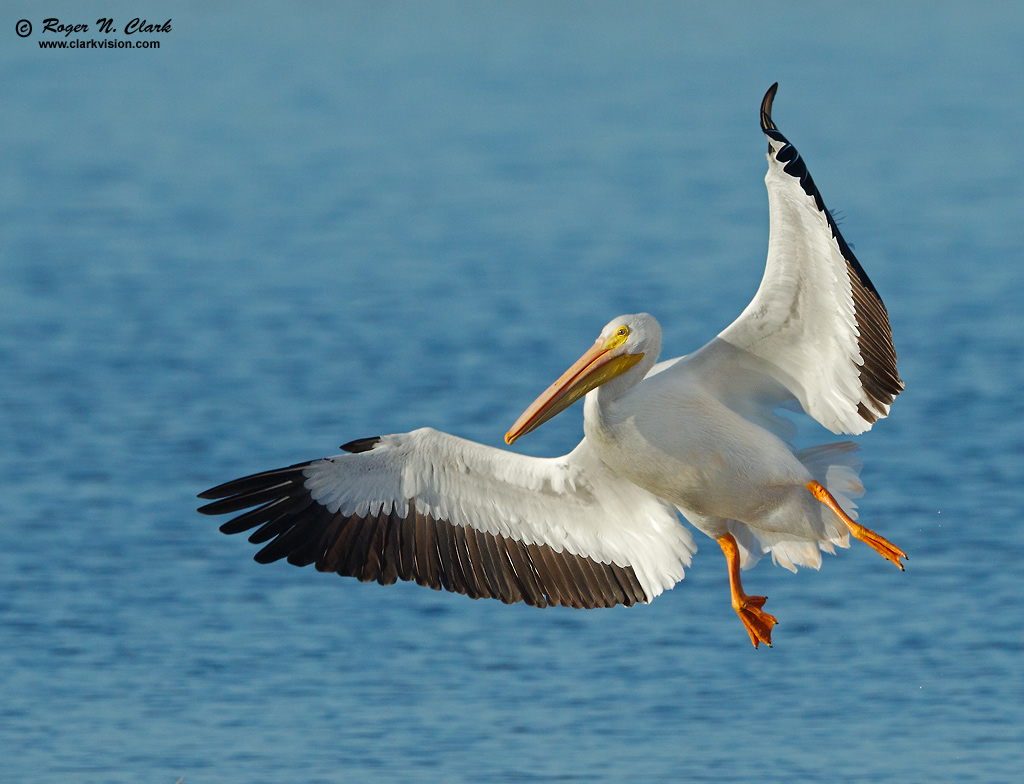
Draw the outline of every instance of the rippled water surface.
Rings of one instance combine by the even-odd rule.
[[[854,11],[809,3],[674,4],[248,4],[217,10],[179,3],[159,50],[40,51],[42,18],[129,20],[133,6],[6,4],[0,14],[0,150],[0,758],[9,781],[663,781],[1015,782],[1024,763],[1021,485],[1024,481],[1022,255],[1024,15],[1016,4],[859,4]],[[778,79],[775,121],[798,147],[889,307],[906,389],[889,418],[863,437],[863,519],[911,553],[905,575],[860,545],[794,576],[763,561],[745,580],[779,618],[774,649],[753,650],[728,603],[726,573],[716,546],[705,538],[684,582],[646,607],[589,612],[512,607],[401,585],[386,588],[250,560],[254,548],[194,512],[197,491],[240,474],[329,454],[349,439],[429,425],[497,446],[510,423],[615,314],[645,310],[661,319],[668,353],[697,348],[739,313],[759,283],[767,237],[764,151],[756,113],[764,89]],[[581,411],[572,410],[520,442],[530,454],[562,454],[581,436]],[[13,29],[25,17],[37,30],[24,40]]]

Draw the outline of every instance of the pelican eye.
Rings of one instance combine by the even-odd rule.
[[[607,342],[607,348],[609,349],[614,348],[622,344],[626,340],[629,335],[629,330],[627,326],[622,325],[614,332]]]

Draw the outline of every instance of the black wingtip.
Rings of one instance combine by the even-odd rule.
[[[381,440],[380,436],[367,438],[358,439],[348,442],[339,448],[350,453],[360,453],[372,450]]]
[[[775,82],[767,91],[762,101],[760,113],[760,121],[763,132],[778,130],[772,120],[771,113],[774,98],[778,88],[778,82]]]

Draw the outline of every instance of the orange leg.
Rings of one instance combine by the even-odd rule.
[[[771,647],[771,629],[777,622],[776,618],[760,609],[767,602],[767,597],[759,596],[748,596],[743,592],[740,577],[740,563],[738,546],[734,537],[729,533],[717,540],[725,555],[728,563],[732,605],[748,632],[755,649],[761,641]]]
[[[816,499],[830,508],[842,521],[848,528],[853,536],[868,545],[885,558],[898,566],[903,571],[904,567],[899,558],[907,558],[905,553],[882,536],[852,520],[841,508],[828,490],[815,480],[806,485],[807,489],[813,494]]]

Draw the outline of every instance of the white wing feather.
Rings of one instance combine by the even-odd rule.
[[[876,419],[886,416],[893,398],[902,390],[885,307],[830,216],[798,152],[775,127],[770,115],[774,86],[762,106],[762,127],[769,141],[768,170],[765,180],[769,198],[770,232],[766,271],[756,295],[739,317],[718,336],[723,340],[766,361],[776,379],[796,397],[805,411],[832,432],[857,434],[868,430]]]
[[[452,524],[503,535],[528,544],[541,544],[600,562],[632,567],[649,600],[682,579],[696,549],[690,532],[680,524],[675,509],[666,502],[614,474],[593,452],[586,440],[565,457],[543,459],[502,451],[425,427],[408,433],[383,436],[372,450],[317,460],[305,469],[306,487],[314,499],[333,513],[366,516],[394,510],[403,517],[414,499],[417,511]]]
[[[801,187],[799,180],[783,172],[783,165],[770,153],[766,182],[769,194],[770,220],[769,250],[765,274],[756,295],[737,320],[719,334],[723,340],[766,360],[778,371],[779,380],[794,393],[807,413],[833,432],[860,433],[871,426],[857,414],[861,387],[858,370],[862,362],[858,346],[852,294],[846,263],[832,237],[827,219]]]

